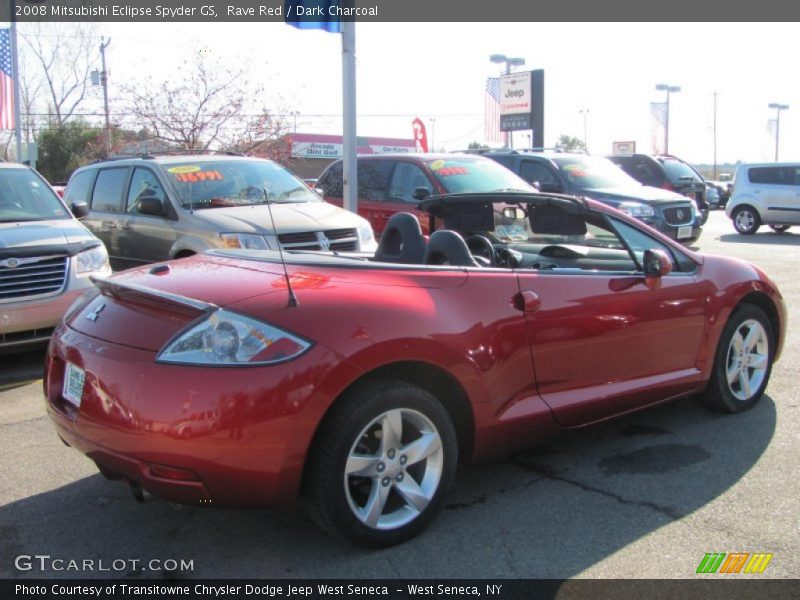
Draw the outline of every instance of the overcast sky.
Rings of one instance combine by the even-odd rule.
[[[562,132],[582,138],[585,126],[579,109],[588,109],[587,140],[591,153],[610,153],[613,140],[635,140],[640,151],[650,152],[650,102],[664,100],[664,94],[653,89],[658,82],[681,86],[683,91],[670,97],[670,152],[696,163],[713,162],[713,93],[717,92],[717,161],[772,160],[775,143],[766,126],[776,113],[766,106],[773,101],[792,107],[781,113],[780,159],[800,159],[800,80],[795,66],[800,25],[793,23],[650,24],[552,23],[478,24],[357,24],[358,136],[412,137],[411,119],[421,117],[436,148],[459,149],[482,139],[485,77],[500,73],[500,65],[489,63],[489,54],[499,53],[526,58],[526,69],[545,69],[545,143],[551,146]],[[275,96],[269,100],[287,111],[298,111],[297,130],[304,133],[341,133],[341,36],[321,31],[301,31],[280,23],[228,24],[188,24],[100,23],[100,31],[113,39],[108,51],[112,113],[114,109],[114,85],[150,73],[156,77],[180,76],[174,69],[184,58],[201,51],[232,63],[247,59]],[[527,137],[517,133],[517,144],[527,144]]]

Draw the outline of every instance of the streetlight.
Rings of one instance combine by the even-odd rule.
[[[587,131],[587,117],[591,111],[587,108],[585,109],[580,109],[578,113],[583,115],[583,119],[584,133],[583,138],[584,146],[584,150],[588,155]]]
[[[778,162],[779,140],[780,118],[780,111],[789,109],[788,105],[776,103],[770,103],[768,107],[776,110],[776,121],[775,144],[775,161]]]
[[[520,57],[509,57],[503,54],[494,54],[489,56],[492,63],[505,64],[505,73],[506,75],[511,73],[511,67],[519,67],[525,65],[525,59]],[[506,132],[506,145],[513,148],[513,131],[511,132]]]
[[[673,86],[666,84],[657,84],[654,88],[658,91],[666,91],[665,128],[665,146],[664,150],[665,154],[669,153],[668,147],[669,141],[669,111],[670,93],[681,92],[681,86]]]

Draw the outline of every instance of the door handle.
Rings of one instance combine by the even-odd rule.
[[[125,221],[127,222],[122,223],[121,228],[126,230],[130,230],[132,228],[130,222],[129,222]]]
[[[512,305],[518,310],[527,313],[532,313],[538,311],[541,306],[541,299],[535,292],[529,291],[524,291],[514,295],[511,300]]]
[[[112,221],[105,222],[106,229],[115,229],[118,227],[117,226],[116,222]]]

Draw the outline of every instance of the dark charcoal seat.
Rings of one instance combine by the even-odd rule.
[[[461,235],[454,231],[450,230],[440,230],[433,233],[425,250],[424,263],[430,265],[480,266],[478,262],[474,259],[466,243]]]
[[[422,264],[425,253],[425,242],[418,219],[411,213],[400,212],[393,215],[389,220],[381,236],[379,244],[375,254],[375,261],[409,264]]]

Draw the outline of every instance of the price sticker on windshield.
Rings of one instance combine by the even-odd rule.
[[[195,171],[197,172],[176,173],[172,174],[177,182],[186,183],[194,183],[206,181],[220,181],[224,179],[223,175],[218,171]]]

